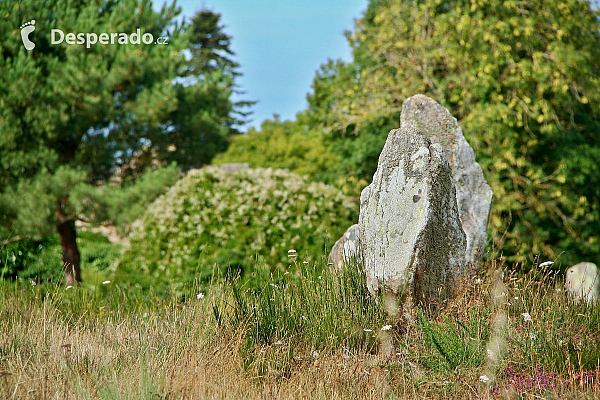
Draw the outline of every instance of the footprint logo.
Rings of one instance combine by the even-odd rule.
[[[33,50],[35,47],[35,43],[29,40],[29,34],[35,30],[35,20],[31,20],[20,27],[21,31],[21,37],[25,48],[29,51]]]

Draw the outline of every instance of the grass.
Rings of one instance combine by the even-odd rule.
[[[485,266],[488,273],[467,280],[456,297],[434,321],[419,312],[413,321],[395,315],[394,299],[370,296],[365,289],[364,274],[351,265],[341,277],[330,274],[327,270],[302,264],[256,288],[235,279],[213,285],[207,290],[191,287],[184,296],[165,298],[113,282],[66,289],[62,286],[0,282],[0,399],[100,398],[104,399],[257,398],[311,398],[322,399],[373,398],[600,398],[600,309],[583,303],[573,304],[565,297],[560,276],[534,267],[528,274],[506,272],[498,261]]]

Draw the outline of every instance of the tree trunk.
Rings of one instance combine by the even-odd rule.
[[[73,286],[81,282],[80,269],[80,254],[77,246],[75,224],[73,220],[61,221],[60,217],[57,226],[57,230],[60,236],[63,252],[63,262],[65,278],[65,284]]]

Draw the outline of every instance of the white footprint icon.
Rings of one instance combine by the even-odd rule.
[[[28,51],[33,50],[35,47],[35,43],[29,40],[29,34],[35,30],[35,26],[32,26],[35,24],[35,20],[31,20],[20,27],[21,31],[21,35],[24,46]]]

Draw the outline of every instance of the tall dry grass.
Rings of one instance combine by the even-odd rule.
[[[434,322],[421,316],[412,326],[400,326],[385,312],[382,299],[356,297],[365,290],[359,274],[350,272],[341,278],[327,274],[305,273],[255,289],[246,288],[238,282],[216,285],[202,297],[193,290],[183,298],[161,298],[124,289],[114,284],[74,288],[0,283],[0,399],[26,398],[37,399],[179,399],[214,398],[218,399],[287,398],[341,399],[356,398],[600,398],[598,374],[600,322],[598,307],[570,303],[561,289],[561,278],[535,268],[528,274],[509,273],[496,264],[488,266],[489,273],[467,280],[459,295]]]

